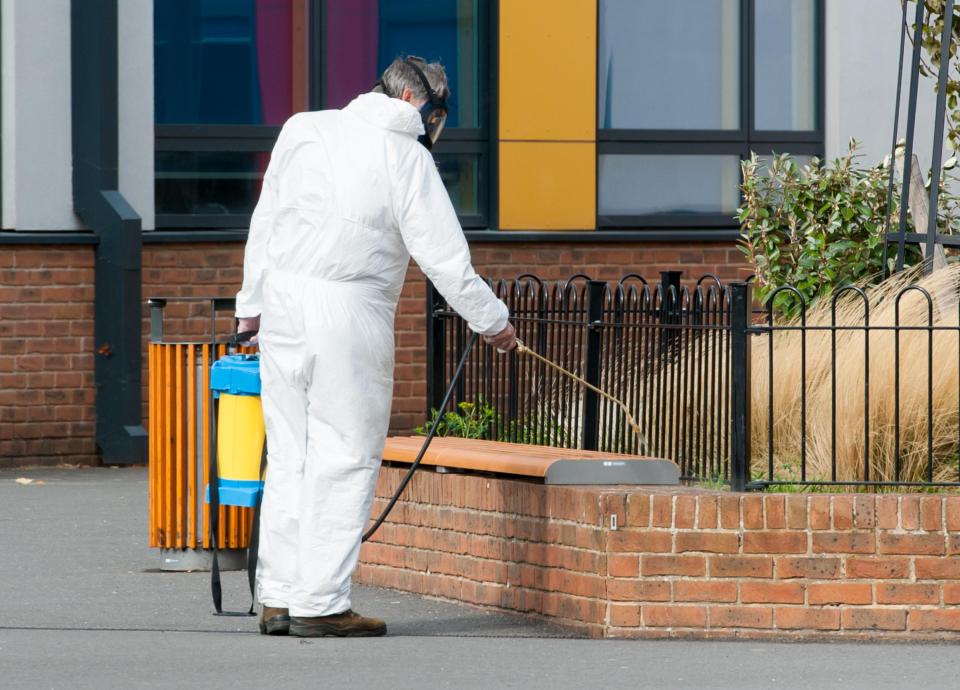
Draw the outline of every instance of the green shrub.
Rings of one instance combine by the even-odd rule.
[[[888,163],[866,168],[856,166],[857,142],[851,139],[847,153],[825,166],[815,157],[809,165],[799,166],[788,154],[774,155],[765,163],[754,154],[742,163],[743,180],[742,184],[743,200],[738,212],[742,238],[740,248],[756,269],[756,297],[764,302],[777,287],[792,285],[800,291],[808,305],[831,294],[835,288],[851,284],[869,284],[883,273],[884,225],[887,209],[887,190],[890,168]],[[788,316],[796,316],[800,309],[799,299],[787,293],[780,293],[773,308]],[[917,247],[908,247],[907,264],[915,263],[921,258]],[[944,209],[955,203],[949,194],[941,194]],[[895,196],[892,211],[895,229],[898,209]],[[890,247],[888,271],[895,255],[895,247]]]

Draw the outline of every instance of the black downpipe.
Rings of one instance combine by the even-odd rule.
[[[118,191],[118,0],[74,0],[71,5],[71,47],[73,192],[75,213],[98,235],[95,266],[95,330],[96,438],[104,464],[130,464],[147,462],[147,439],[141,416],[141,219]]]

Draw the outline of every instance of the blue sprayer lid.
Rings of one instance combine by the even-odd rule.
[[[234,395],[260,395],[259,355],[237,354],[224,356],[213,364],[211,370],[210,387],[216,394],[223,393]]]

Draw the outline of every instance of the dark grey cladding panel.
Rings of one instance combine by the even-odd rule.
[[[601,460],[571,459],[555,461],[548,469],[545,478],[545,484],[566,485],[615,485],[619,484],[640,485],[679,485],[680,467],[669,460]]]

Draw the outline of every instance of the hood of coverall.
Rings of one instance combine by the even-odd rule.
[[[415,107],[405,101],[387,96],[379,93],[365,93],[358,96],[345,107],[344,111],[356,116],[372,125],[417,137],[424,134],[424,128],[420,113]]]

